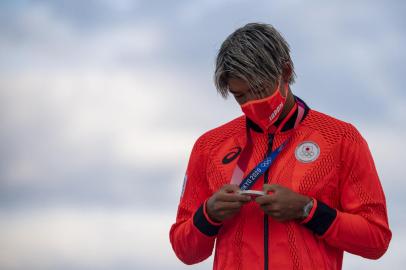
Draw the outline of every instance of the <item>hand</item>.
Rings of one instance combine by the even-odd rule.
[[[212,220],[216,222],[221,222],[232,217],[240,210],[241,206],[250,201],[251,199],[249,196],[237,194],[240,189],[238,185],[226,184],[218,191],[211,196],[207,202],[206,207],[207,213]]]
[[[280,221],[285,221],[297,219],[301,219],[303,215],[303,209],[306,204],[311,200],[311,198],[300,194],[293,191],[288,188],[275,184],[264,184],[263,189],[267,194],[271,191],[272,193],[268,195],[261,196],[256,198],[256,201],[260,206],[263,211],[274,219]]]

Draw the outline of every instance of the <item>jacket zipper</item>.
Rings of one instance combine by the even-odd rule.
[[[264,269],[267,270],[269,269],[269,222],[269,218],[267,214],[264,214]],[[268,134],[268,147],[267,154],[272,151],[273,141],[274,137],[272,134]],[[269,180],[269,168],[265,171],[264,178],[264,184],[267,184]]]

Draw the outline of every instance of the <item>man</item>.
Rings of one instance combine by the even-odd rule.
[[[213,269],[342,269],[343,250],[369,259],[379,259],[387,249],[392,235],[388,225],[385,197],[367,143],[353,126],[311,109],[299,98],[293,95],[289,86],[294,82],[294,69],[288,44],[271,25],[252,23],[238,29],[225,40],[219,51],[216,64],[215,81],[217,88],[225,98],[230,92],[241,107],[244,115],[202,135],[194,145],[189,162],[176,221],[170,232],[170,240],[177,257],[187,264],[194,264],[204,260],[211,255],[216,241]]]

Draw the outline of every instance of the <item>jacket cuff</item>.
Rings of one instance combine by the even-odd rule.
[[[301,222],[304,226],[313,231],[316,235],[321,236],[328,230],[334,221],[337,216],[337,211],[333,208],[332,208],[320,201],[316,201],[316,204],[313,206],[312,211],[309,216],[311,218],[307,218],[302,222]]]
[[[222,223],[215,222],[209,218],[209,217],[206,211],[206,202],[204,202],[198,209],[195,213],[193,217],[193,223],[194,225],[199,231],[208,236],[214,236],[218,234],[218,232],[222,225]]]

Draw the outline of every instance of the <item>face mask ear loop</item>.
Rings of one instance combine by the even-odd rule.
[[[284,85],[284,91],[285,93],[284,98],[287,99],[289,89],[289,85],[287,81]]]

